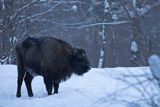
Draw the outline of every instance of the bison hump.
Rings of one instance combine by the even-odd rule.
[[[40,43],[38,39],[33,37],[30,37],[26,38],[23,42],[23,46],[26,50],[27,49],[30,47],[35,46],[39,47]]]

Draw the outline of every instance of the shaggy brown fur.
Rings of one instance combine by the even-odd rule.
[[[19,97],[21,96],[21,86],[24,78],[24,80],[27,88],[28,94],[31,98],[33,95],[31,84],[32,80],[35,75],[39,75],[43,76],[45,85],[46,85],[46,89],[49,95],[53,94],[52,93],[52,87],[54,87],[54,93],[58,93],[59,83],[62,81],[64,81],[69,78],[74,73],[78,75],[81,75],[85,73],[90,69],[90,65],[85,52],[83,49],[78,49],[80,48],[73,47],[69,44],[68,43],[58,39],[50,37],[47,37],[35,38],[30,37],[26,39],[17,44],[15,50],[16,50],[17,66],[18,69],[17,92],[16,96]]]

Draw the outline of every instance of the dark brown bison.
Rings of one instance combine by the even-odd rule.
[[[61,40],[51,37],[43,37],[37,38],[29,37],[17,44],[15,48],[16,52],[17,64],[18,71],[17,90],[16,96],[19,97],[21,96],[21,87],[23,80],[24,79],[28,93],[28,96],[32,97],[33,95],[31,84],[32,80],[34,76],[39,75],[43,76],[46,89],[49,95],[53,94],[52,93],[52,87],[54,87],[54,93],[58,93],[59,83],[62,81],[64,81],[69,78],[74,73],[78,75],[81,75],[85,73],[90,69],[90,65],[85,52],[83,49],[78,49],[80,48],[73,47],[69,44]]]

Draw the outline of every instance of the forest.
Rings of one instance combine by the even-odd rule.
[[[85,49],[91,63],[93,67],[110,67],[125,66],[123,67],[132,66],[144,66],[148,65],[147,59],[150,55],[155,54],[160,54],[160,0],[0,0],[0,64],[15,64],[15,56],[14,47],[16,43],[23,39],[27,37],[34,37],[49,36],[58,38],[68,42],[75,46]]]

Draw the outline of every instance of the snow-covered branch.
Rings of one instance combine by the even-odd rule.
[[[21,23],[27,19],[32,19],[36,17],[44,15],[50,12],[54,9],[59,5],[61,4],[63,0],[61,0],[56,4],[54,4],[56,5],[51,8],[43,12],[38,13],[30,16],[28,16],[19,21],[18,23]]]
[[[47,19],[33,19],[30,21],[34,22],[32,21],[42,22],[46,22],[58,25],[63,26],[74,26],[84,24],[87,22],[85,21],[83,21],[75,23],[63,23],[57,22],[53,20]]]
[[[156,2],[153,3],[155,4],[147,5],[142,6],[144,7],[138,8],[136,5],[137,1],[136,0],[132,0],[132,7],[133,7],[130,11],[128,8],[124,3],[125,2],[121,1],[123,7],[128,16],[132,18],[137,16],[135,15],[144,16],[142,15],[146,14],[152,9],[160,5],[160,0],[159,0]]]
[[[146,5],[141,8],[137,8],[136,4],[136,0],[133,0],[133,6],[135,9],[139,14],[139,15],[143,15],[150,11],[152,9],[160,5],[160,0],[159,0],[153,4],[151,5]]]
[[[149,106],[152,107],[160,107],[156,105],[159,105],[155,99],[155,97],[159,97],[159,88],[156,87],[157,84],[155,82],[155,78],[153,77],[151,72],[149,71],[150,72],[143,70],[141,71],[143,72],[135,72],[128,70],[127,72],[123,71],[120,73],[119,74],[115,73],[116,74],[111,73],[111,78],[121,81],[126,84],[126,87],[122,88],[122,89],[115,92],[116,93],[122,93],[126,90],[130,89],[131,87],[138,91],[140,93],[144,100],[146,102],[150,105],[155,105],[153,106]],[[148,84],[152,89],[151,91],[149,87],[148,89]]]
[[[4,57],[6,58],[0,59],[0,65],[6,64],[8,59],[8,57]]]
[[[78,26],[72,27],[75,28],[79,28],[79,29],[83,28],[96,26],[103,25],[116,25],[129,23],[129,21],[118,21],[120,22],[114,21],[116,22],[109,22],[99,23],[95,23],[89,24]]]
[[[78,28],[79,29],[84,28],[97,26],[102,25],[116,25],[129,23],[129,21],[122,21],[116,22],[117,21],[114,22],[110,22],[98,23],[94,22],[96,23],[87,24],[85,23],[89,23],[87,21],[83,21],[75,23],[63,23],[57,22],[53,20],[45,19],[32,19],[32,21],[47,22],[58,25],[62,27],[69,28]]]
[[[83,2],[76,0],[63,0],[62,3],[65,4],[73,4],[78,3],[82,4]],[[55,0],[51,2],[56,3],[60,2],[58,1],[60,0],[56,1]]]
[[[22,7],[18,9],[18,10],[13,16],[14,19],[18,17],[16,16],[19,16],[25,9],[38,2],[40,0],[35,0],[31,1],[30,3],[28,3]]]

